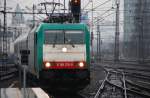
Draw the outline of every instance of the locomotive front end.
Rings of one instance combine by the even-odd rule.
[[[42,70],[40,74],[42,80],[46,80],[47,81],[51,84],[64,85],[62,86],[68,87],[66,86],[83,87],[90,83],[90,79],[89,63],[88,59],[89,55],[88,50],[87,42],[87,35],[85,31],[81,29],[67,29],[63,28],[63,29],[56,30],[52,29],[45,29],[44,32],[44,39],[42,49],[43,47],[43,56],[42,61],[43,59],[42,66]]]

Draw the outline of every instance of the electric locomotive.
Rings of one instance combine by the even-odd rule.
[[[57,87],[58,86],[65,87],[70,88],[68,87],[75,88],[83,88],[90,83],[90,34],[86,25],[78,23],[74,24],[70,24],[48,23],[42,23],[39,25],[34,27],[34,29],[30,32],[26,34],[21,36],[15,41],[14,46],[14,51],[16,58],[16,62],[18,62],[22,64],[23,59],[26,58],[25,63],[27,64],[28,70],[29,73],[34,76],[43,84],[48,87],[53,86]],[[25,56],[22,56],[21,51],[25,51],[29,53]]]

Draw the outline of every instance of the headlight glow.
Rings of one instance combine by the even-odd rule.
[[[46,68],[48,68],[52,65],[48,62],[46,62],[45,65]]]
[[[67,48],[65,47],[63,47],[62,50],[62,52],[67,52]]]
[[[79,62],[79,64],[77,64],[81,67],[84,67],[84,63],[83,62]]]

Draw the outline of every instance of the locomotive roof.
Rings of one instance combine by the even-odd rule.
[[[68,24],[70,23],[66,24],[62,24],[52,23],[43,23],[38,27],[37,32],[41,30],[42,29],[43,30],[47,30],[45,29],[50,30],[88,30],[87,25],[85,24]]]

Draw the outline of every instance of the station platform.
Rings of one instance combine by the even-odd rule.
[[[46,93],[40,88],[26,88],[25,91],[22,87],[22,89],[16,88],[0,88],[0,98],[50,98],[47,93]]]

